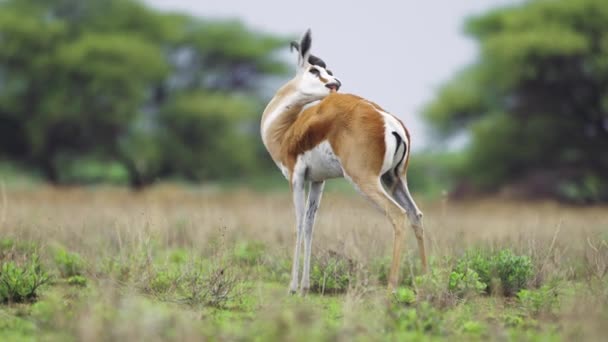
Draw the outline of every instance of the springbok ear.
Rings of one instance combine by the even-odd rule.
[[[301,68],[305,67],[308,62],[310,56],[311,44],[312,40],[311,35],[311,31],[312,30],[308,29],[303,36],[300,41],[298,48],[299,53],[298,66]],[[294,44],[292,42],[291,46],[294,48]]]

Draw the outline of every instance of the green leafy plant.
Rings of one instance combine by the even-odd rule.
[[[21,265],[13,261],[4,262],[0,267],[0,302],[5,303],[17,303],[34,301],[38,296],[38,291],[41,286],[49,282],[49,277],[42,267],[38,255],[34,254],[26,261]]]
[[[397,290],[393,295],[394,301],[399,304],[403,304],[410,305],[415,303],[416,301],[416,294],[412,289],[404,287],[401,287],[397,289]]]
[[[67,281],[69,285],[78,286],[84,287],[87,286],[87,278],[86,278],[83,276],[79,275],[75,275],[68,278]]]
[[[82,258],[76,253],[69,252],[63,248],[59,248],[55,253],[55,261],[62,277],[67,278],[74,276],[81,276],[84,274],[85,264]]]
[[[549,314],[560,303],[556,289],[547,285],[545,285],[540,288],[533,290],[522,289],[517,293],[517,297],[520,304],[525,310],[533,316],[537,316],[543,314]]]
[[[355,272],[355,265],[354,261],[340,254],[331,251],[319,257],[313,265],[311,270],[310,279],[310,291],[323,294],[328,293],[341,293],[346,292],[351,281],[354,280]]]
[[[477,272],[472,269],[468,268],[462,273],[454,271],[450,274],[448,286],[448,289],[458,296],[462,298],[480,294],[484,292],[488,285],[479,280],[479,276]]]
[[[413,331],[436,335],[440,334],[443,321],[443,316],[441,312],[435,308],[428,302],[422,302],[414,307],[393,306],[389,315],[394,329],[402,331]]]
[[[478,250],[469,251],[458,261],[454,269],[454,273],[450,278],[450,288],[456,290],[460,287],[464,288],[475,289],[481,288],[481,283],[487,286],[483,289],[489,293],[494,293],[500,289],[503,295],[508,296],[513,296],[520,290],[527,287],[533,276],[533,265],[530,257],[523,255],[517,255],[508,249],[503,249],[494,254]],[[477,276],[473,273],[471,271],[475,272]],[[465,285],[468,281],[469,285]]]

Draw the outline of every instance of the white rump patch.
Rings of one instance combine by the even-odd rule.
[[[385,139],[386,149],[381,172],[383,174],[395,168],[399,162],[408,156],[403,154],[404,144],[408,145],[407,136],[403,127],[399,121],[391,114],[378,110],[378,111],[383,117],[385,124]],[[393,133],[394,131],[401,137],[402,143],[397,147],[397,140]]]

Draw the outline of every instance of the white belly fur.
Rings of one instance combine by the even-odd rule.
[[[312,149],[306,152],[298,158],[298,166],[306,168],[308,179],[314,181],[321,181],[326,179],[342,177],[343,173],[341,163],[339,159],[335,154],[331,146],[328,141],[324,141]]]

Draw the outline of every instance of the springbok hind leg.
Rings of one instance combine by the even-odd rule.
[[[392,259],[388,282],[388,290],[393,291],[398,287],[400,262],[401,262],[401,254],[405,233],[404,225],[406,212],[383,188],[379,177],[375,176],[372,180],[353,179],[353,181],[359,188],[389,219],[394,229],[394,235]]]
[[[394,190],[393,194],[394,198],[406,211],[408,218],[416,236],[423,271],[425,274],[428,270],[425,248],[423,221],[422,222],[423,215],[421,211],[419,210],[410,193],[407,185],[407,181],[403,178],[395,178],[396,182],[394,185]]]

